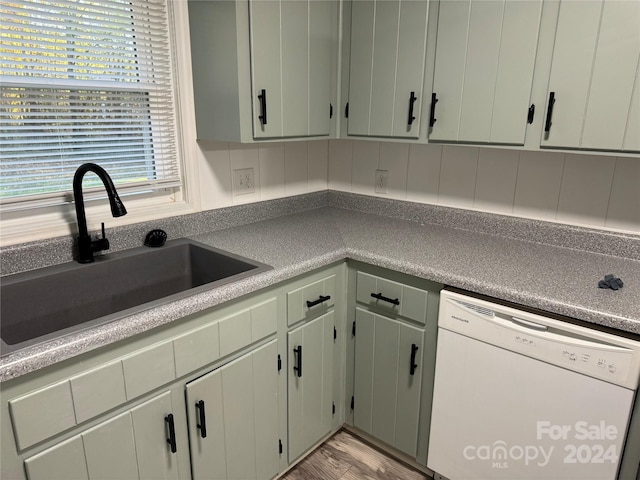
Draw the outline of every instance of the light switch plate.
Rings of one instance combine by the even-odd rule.
[[[246,194],[250,194],[255,192],[255,187],[254,168],[245,168],[243,169],[233,169],[233,194],[234,196]]]

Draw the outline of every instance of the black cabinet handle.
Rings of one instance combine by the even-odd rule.
[[[333,106],[330,102],[330,120],[333,116]]]
[[[528,124],[532,124],[534,119],[535,113],[535,104],[531,104],[528,110],[527,115],[527,122]]]
[[[409,103],[408,124],[408,125],[412,125],[413,121],[417,118],[413,115],[414,109],[414,104],[417,99],[417,98],[414,91],[411,91],[410,94]]]
[[[432,93],[432,96],[430,110],[430,116],[429,127],[433,127],[437,120],[435,117],[435,110],[436,104],[439,100],[437,98],[436,93]]]
[[[401,304],[398,298],[392,299],[384,296],[380,293],[371,293],[371,297],[390,303],[397,306]]]
[[[294,372],[296,372],[296,377],[301,377],[302,375],[302,346],[300,345],[293,349],[294,355],[296,355],[296,363],[293,368]]]
[[[307,307],[310,308],[314,306],[322,303],[326,301],[330,300],[331,297],[329,296],[324,296],[320,295],[318,299],[314,301],[306,301]]]
[[[410,369],[410,375],[414,375],[415,374],[415,370],[418,366],[415,362],[416,358],[416,355],[419,348],[416,344],[412,344],[411,347]]]
[[[167,438],[167,442],[170,446],[171,453],[177,453],[176,438],[175,431],[174,418],[172,414],[168,414],[164,419],[168,426],[169,432],[169,438]]]
[[[546,119],[544,131],[547,133],[549,132],[552,124],[551,120],[552,118],[553,110],[555,102],[555,92],[550,92]]]
[[[195,403],[196,412],[198,416],[198,422],[196,426],[200,431],[201,438],[206,438],[207,434],[206,426],[205,407],[205,401],[201,400]]]
[[[267,117],[266,90],[262,89],[260,95],[259,93],[258,98],[260,102],[260,109],[261,113],[258,118],[260,119],[262,125],[266,125],[267,123]]]

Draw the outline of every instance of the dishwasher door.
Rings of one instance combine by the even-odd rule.
[[[615,480],[625,437],[634,395],[633,390],[582,374],[447,330],[439,327],[433,404],[428,457],[428,467],[450,480],[520,480],[524,479],[539,480],[551,479],[564,480]]]

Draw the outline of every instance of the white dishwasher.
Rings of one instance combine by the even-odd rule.
[[[640,342],[453,292],[444,290],[441,294],[438,328],[435,380],[427,466],[442,477],[452,480],[527,479],[534,480],[615,480],[618,470],[640,373]]]

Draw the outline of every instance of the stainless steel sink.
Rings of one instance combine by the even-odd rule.
[[[141,311],[268,270],[270,266],[187,239],[168,241],[165,246],[158,248],[142,247],[98,257],[93,264],[80,264],[73,262],[1,278],[0,293],[0,331],[2,356],[28,346],[112,321]]]

